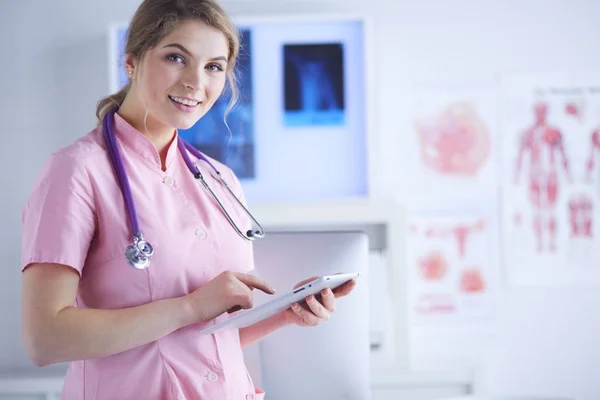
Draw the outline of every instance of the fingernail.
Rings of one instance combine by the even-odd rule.
[[[299,305],[297,303],[293,303],[291,307],[295,310],[299,309]]]
[[[321,295],[324,296],[328,295],[328,293],[329,293],[327,289],[323,289],[321,292]]]

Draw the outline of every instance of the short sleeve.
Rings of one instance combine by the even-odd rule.
[[[75,269],[81,277],[83,267],[94,232],[96,223],[93,193],[85,162],[61,153],[55,153],[46,161],[37,179],[31,194],[22,210],[21,218],[23,226],[22,247],[22,270],[32,263],[55,263],[67,265]]]
[[[239,180],[231,168],[226,168],[229,172],[231,178],[228,182],[232,183],[231,184],[230,188],[246,209],[248,209],[248,205],[247,200],[244,193],[243,188]],[[243,228],[243,233],[250,229],[252,229],[252,221],[249,215],[241,208],[239,214],[242,218],[240,227]],[[248,247],[248,265],[247,272],[251,271],[255,269],[254,255],[253,248],[253,243],[254,242],[242,239],[247,243]]]

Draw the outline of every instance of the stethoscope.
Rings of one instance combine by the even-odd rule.
[[[199,180],[210,193],[231,225],[239,236],[247,240],[252,241],[258,238],[263,238],[265,234],[263,229],[259,223],[231,190],[213,164],[198,150],[178,136],[178,148],[187,166],[195,178]],[[154,248],[143,236],[138,223],[137,214],[128,179],[119,150],[114,132],[114,117],[117,107],[113,107],[103,118],[103,133],[107,146],[112,165],[116,173],[120,188],[124,198],[133,232],[133,244],[128,246],[125,251],[125,258],[130,265],[137,269],[146,269],[150,263],[150,258],[154,253]],[[189,158],[188,151],[201,160],[206,162],[214,171],[222,184],[259,229],[256,230],[249,229],[245,234],[239,228],[216,195],[208,185],[199,169]]]

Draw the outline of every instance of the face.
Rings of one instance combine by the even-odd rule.
[[[169,128],[187,129],[194,125],[213,105],[224,89],[228,60],[228,42],[226,36],[221,32],[199,21],[188,21],[181,24],[154,47],[147,51],[140,62],[128,56],[125,68],[133,68],[133,81],[131,92],[143,116],[147,109],[149,122]]]
[[[534,107],[534,111],[536,116],[536,120],[539,122],[543,122],[545,120],[547,112],[547,105],[544,103],[537,103]]]

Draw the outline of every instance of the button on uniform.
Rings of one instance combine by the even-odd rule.
[[[206,237],[206,232],[204,230],[200,229],[196,229],[195,231],[195,235],[199,238],[201,239],[205,239]]]
[[[168,176],[165,176],[163,179],[163,183],[169,186],[173,186],[175,182],[175,181],[172,177]]]
[[[218,380],[218,376],[214,373],[212,372],[208,372],[206,375],[206,379],[210,382],[214,382]]]

